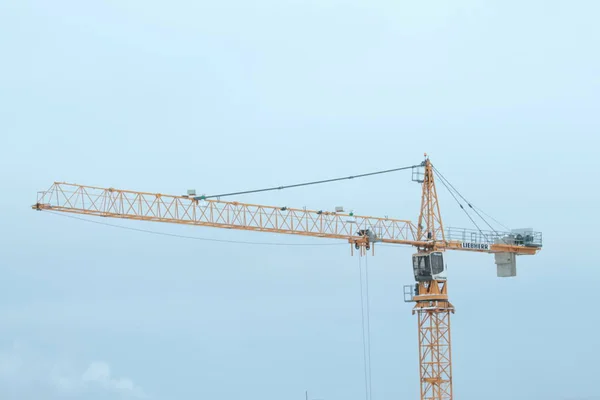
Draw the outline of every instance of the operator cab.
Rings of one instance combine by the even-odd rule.
[[[437,280],[446,280],[446,268],[443,259],[443,253],[439,251],[432,251],[428,252],[420,252],[413,255],[413,267],[415,279],[418,282]]]

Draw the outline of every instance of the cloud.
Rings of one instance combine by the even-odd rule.
[[[110,391],[114,391],[123,394],[130,395],[136,398],[145,398],[143,391],[138,387],[128,378],[113,378],[111,374],[110,366],[104,362],[92,362],[81,376],[81,380],[83,384],[89,387],[98,386]]]
[[[109,364],[103,361],[94,361],[88,364],[77,364],[71,360],[66,360],[53,357],[44,356],[19,343],[14,343],[8,350],[0,350],[0,398],[4,398],[6,394],[10,393],[13,399],[29,398],[33,396],[39,399],[56,399],[60,398],[79,399],[88,399],[100,396],[104,399],[108,398],[133,400],[148,398],[143,390],[130,379],[125,377],[114,377]]]

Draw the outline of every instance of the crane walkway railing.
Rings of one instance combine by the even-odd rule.
[[[542,247],[542,233],[527,229],[516,229],[509,232],[503,231],[497,231],[481,230],[462,228],[449,227],[445,231],[446,240],[463,242],[493,244],[507,244],[531,247]]]

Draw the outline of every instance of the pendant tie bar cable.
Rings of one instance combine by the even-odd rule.
[[[195,197],[196,200],[203,200],[213,198],[218,198],[236,195],[248,194],[286,189],[334,182],[344,180],[348,180],[370,176],[400,171],[418,167],[421,165],[413,165],[404,167],[379,171],[344,177],[308,182],[296,184],[273,187],[267,188],[243,191],[234,192],[215,195],[204,195]]]
[[[483,232],[479,226],[474,220],[460,201],[456,196],[455,193],[462,199],[463,199],[468,206],[498,237],[499,233],[494,228],[481,214],[484,214],[493,220],[507,229],[510,229],[475,206],[462,195],[441,173],[438,169],[433,166],[433,170],[446,188],[459,205],[460,207],[475,226],[482,236],[489,240],[487,235]],[[506,244],[508,244],[506,240],[502,238],[502,241]]]

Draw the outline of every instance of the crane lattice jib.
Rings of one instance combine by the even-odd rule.
[[[465,240],[443,240],[440,236],[424,240],[418,240],[418,229],[411,221],[388,218],[361,216],[344,213],[262,205],[216,200],[212,199],[204,200],[195,197],[160,194],[80,185],[61,182],[55,182],[47,191],[39,192],[37,202],[32,208],[39,210],[44,210],[116,218],[172,223],[254,231],[269,232],[347,240],[351,243],[362,245],[378,242],[444,250],[448,249],[491,253],[506,252],[521,254],[535,254],[540,248],[515,244],[493,243],[465,244]]]

